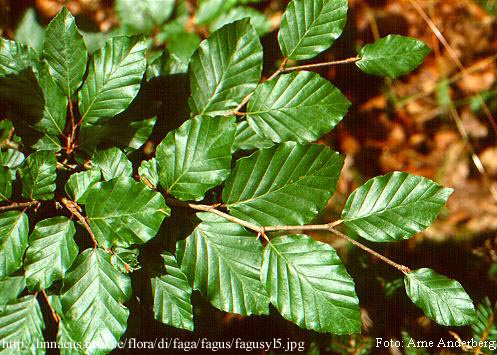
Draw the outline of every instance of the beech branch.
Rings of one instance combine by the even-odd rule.
[[[94,246],[94,248],[97,248],[98,244],[94,234],[91,229],[88,222],[88,219],[82,215],[82,210],[80,206],[75,202],[63,197],[61,201],[66,208],[70,211],[72,215],[76,216],[76,217],[87,231],[91,238],[93,242]]]
[[[166,197],[166,201],[171,205],[190,208],[195,210],[213,213],[224,218],[229,221],[233,222],[253,231],[257,233],[258,236],[262,236],[266,239],[269,240],[266,235],[267,232],[289,231],[295,233],[301,231],[328,231],[346,240],[357,247],[395,268],[404,274],[408,274],[411,270],[407,266],[397,263],[345,234],[335,229],[335,227],[344,221],[339,220],[325,224],[313,224],[298,226],[260,226],[233,216],[217,209],[221,204],[210,205],[206,205],[180,201],[172,198]]]
[[[4,206],[0,206],[0,212],[16,209],[23,209],[39,205],[39,201],[35,200],[31,200],[33,201],[23,202],[14,202],[9,205]]]
[[[289,72],[297,70],[302,70],[315,68],[322,67],[337,65],[344,64],[353,63],[359,60],[360,60],[360,56],[356,56],[356,57],[347,58],[347,59],[333,61],[318,63],[308,64],[290,67],[286,68],[281,71],[284,73]]]

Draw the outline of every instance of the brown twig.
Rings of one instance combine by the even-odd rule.
[[[56,323],[60,323],[60,318],[57,314],[53,307],[51,305],[48,296],[44,290],[41,291],[46,301],[48,306],[50,309],[52,316]]]
[[[98,244],[94,234],[90,228],[88,219],[81,214],[82,210],[80,206],[75,202],[64,197],[60,200],[66,208],[71,212],[71,214],[77,217],[79,221],[87,231],[89,234],[94,244],[94,248],[97,248]]]
[[[342,64],[353,63],[361,59],[360,58],[359,56],[355,56],[357,57],[353,57],[341,60],[333,61],[318,63],[309,64],[297,66],[289,67],[282,70],[283,73],[292,72],[290,71],[309,69],[323,67]]]
[[[195,210],[213,213],[224,218],[229,221],[233,222],[253,231],[257,233],[257,237],[262,236],[267,240],[268,240],[266,232],[287,231],[295,232],[300,231],[308,231],[312,230],[317,231],[328,231],[346,240],[352,244],[372,255],[395,268],[404,274],[408,274],[411,270],[406,266],[399,264],[375,251],[354,239],[335,229],[335,227],[344,221],[339,220],[325,224],[308,225],[298,226],[260,226],[243,220],[230,215],[217,209],[217,205],[206,205],[180,201],[167,197],[166,198],[167,203],[182,207],[187,207]]]
[[[13,202],[12,204],[4,206],[0,206],[0,212],[16,209],[23,209],[38,205],[39,205],[39,201],[35,200],[31,201],[25,202]]]
[[[72,101],[70,97],[68,97],[68,103],[70,118],[71,127],[71,131],[69,135],[67,136],[66,145],[66,153],[69,154],[73,152],[74,148],[74,143],[76,130],[76,126],[74,113]]]

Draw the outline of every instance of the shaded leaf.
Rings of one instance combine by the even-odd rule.
[[[18,25],[17,26],[15,34],[15,41],[23,43],[34,49],[40,54],[43,47],[43,43],[45,35],[45,30],[43,26],[38,22],[35,9],[31,7],[27,9]]]
[[[92,159],[93,164],[102,172],[103,179],[107,181],[120,176],[126,177],[128,176],[132,176],[133,172],[132,164],[123,152],[118,148],[115,147],[104,150],[97,150],[94,155]]]
[[[28,245],[28,240],[29,224],[27,215],[22,212],[16,211],[10,211],[0,214],[0,279],[11,274],[21,268],[24,253]]]
[[[21,292],[23,291],[26,286],[25,280],[24,276],[8,276],[0,279],[0,315],[3,311],[3,307],[9,302],[16,299]]]
[[[210,117],[198,116],[187,121],[179,128],[169,133],[163,141],[157,146],[156,155],[161,186],[169,193],[181,200],[202,200],[206,191],[222,183],[230,175],[231,165],[231,150],[236,130],[235,119],[231,117]]]
[[[360,60],[355,63],[364,73],[393,78],[409,73],[420,65],[431,50],[425,43],[417,39],[398,35],[389,35],[371,44],[364,46],[359,52]]]
[[[57,163],[54,152],[49,151],[38,151],[28,156],[20,169],[20,173],[22,184],[22,196],[34,200],[50,200],[54,198],[54,192],[56,188],[55,179],[56,181],[56,163]]]
[[[63,278],[66,271],[71,265],[78,254],[79,249],[73,238],[76,230],[73,222],[64,216],[58,216],[43,220],[37,223],[29,239],[29,246],[27,250],[25,261],[25,273],[27,286],[32,291],[44,290],[48,288],[56,281]]]
[[[150,158],[152,159],[142,161],[142,162],[138,170],[138,173],[142,181],[146,179],[146,184],[149,185],[149,184],[154,188],[156,188],[159,182],[159,175],[158,175],[156,159],[154,158]]]
[[[0,152],[0,165],[8,167],[11,169],[15,169],[19,167],[24,161],[25,159],[24,154],[17,150],[12,149],[8,149]]]
[[[326,206],[327,202],[334,192],[343,163],[343,157],[323,145],[303,145],[293,142],[288,142],[258,151],[247,157],[238,160],[232,173],[226,182],[223,190],[222,199],[233,216],[264,226],[275,225],[302,225],[311,221]]]
[[[43,332],[45,325],[41,311],[36,297],[32,295],[28,295],[9,303],[0,314],[0,351],[9,354],[45,354],[45,348],[41,347],[37,347],[37,344],[42,344],[44,341]],[[18,348],[13,351],[13,348],[8,345],[16,344]]]
[[[68,332],[71,338],[84,344],[86,353],[91,354],[108,353],[117,346],[117,342],[125,332],[129,311],[123,304],[131,297],[131,282],[129,277],[115,269],[110,262],[110,254],[98,249],[87,249],[80,254],[66,274],[61,294],[62,312]]]
[[[211,22],[209,28],[211,32],[213,32],[225,25],[245,18],[249,18],[251,24],[254,28],[259,36],[261,36],[267,33],[271,30],[271,22],[269,18],[262,13],[250,7],[243,6],[239,6],[231,9],[227,12],[222,12],[215,20]]]
[[[193,114],[223,115],[236,108],[243,98],[254,90],[261,77],[263,52],[261,44],[255,31],[247,18],[227,25],[216,31],[207,39],[201,42],[200,46],[191,58],[189,70],[191,93],[189,100],[189,105]]]
[[[109,248],[114,245],[124,247],[128,247],[133,244],[142,244],[155,237],[164,218],[170,214],[170,209],[166,206],[163,196],[159,193],[150,189],[144,184],[127,177],[120,177],[109,181],[97,183],[91,186],[86,197],[85,206],[86,215],[90,220],[90,224],[97,240],[102,246]]]
[[[114,267],[121,272],[126,273],[132,272],[141,268],[138,260],[139,254],[139,249],[135,248],[136,249],[132,249],[117,247],[113,251],[115,252],[111,257],[111,262]]]
[[[39,84],[44,96],[44,111],[40,121],[36,122],[32,127],[40,132],[45,133],[48,135],[62,135],[66,125],[66,120],[68,100],[64,95],[50,75],[48,66],[46,65],[40,65],[40,73],[38,79]]]
[[[174,0],[143,0],[139,1],[131,0],[117,0],[116,2],[115,9],[122,24],[130,28],[139,33],[148,33],[152,31],[154,27],[162,24],[170,17],[174,8]]]
[[[71,97],[76,90],[81,84],[86,68],[88,54],[85,43],[82,36],[78,30],[74,18],[68,9],[64,7],[50,23],[47,27],[43,53],[49,65],[52,76],[54,80],[63,92],[65,96]]]
[[[272,141],[258,135],[248,123],[246,120],[237,123],[237,128],[235,138],[233,145],[232,151],[243,150],[262,149],[275,145]]]
[[[313,58],[324,50],[328,49],[341,34],[345,25],[347,16],[348,0],[294,0],[289,3],[281,21],[280,30],[278,34],[278,41],[283,55],[289,59],[300,60]]]
[[[69,178],[65,186],[65,190],[68,195],[73,201],[81,203],[85,203],[87,194],[90,187],[101,180],[101,171],[93,169],[82,172],[72,174]]]
[[[497,309],[497,304],[492,305],[488,297],[485,297],[480,304],[478,304],[476,311],[476,317],[475,321],[471,326],[473,338],[478,341],[486,339],[497,339],[497,321],[496,317]],[[485,350],[490,350],[487,346]]]
[[[271,297],[271,302],[285,318],[304,328],[324,332],[330,332],[336,334],[348,334],[360,332],[361,328],[359,301],[356,294],[353,280],[346,270],[335,250],[329,245],[316,241],[305,235],[291,235],[271,239],[265,249],[261,278]]]
[[[95,53],[90,64],[87,78],[78,94],[79,102],[79,109],[83,120],[88,123],[94,123],[104,117],[112,117],[125,110],[138,93],[141,81],[146,68],[146,61],[145,57],[146,43],[138,36],[130,37],[120,36],[109,39],[104,47]]]
[[[11,197],[12,191],[12,173],[10,169],[4,166],[0,166],[0,201],[4,201],[9,199]]]
[[[432,319],[439,324],[447,326],[459,326],[471,324],[475,321],[476,315],[475,309],[472,301],[459,282],[436,273],[432,270],[427,268],[414,270],[406,274],[404,279],[407,294],[414,304],[423,310],[426,316]]]
[[[449,188],[445,188],[426,178],[402,172],[394,172],[371,179],[352,193],[349,197],[342,212],[342,217],[346,226],[366,239],[377,242],[391,242],[409,238],[430,225],[436,217],[453,190]]]
[[[308,142],[314,141],[335,127],[346,114],[350,103],[345,96],[327,80],[312,72],[296,72],[279,76],[258,86],[248,104],[247,111],[247,120],[256,133],[275,142],[289,141]]]
[[[186,240],[177,243],[177,256],[181,269],[187,276],[194,289],[200,291],[203,296],[217,308],[226,312],[248,315],[253,314],[269,314],[268,297],[260,281],[260,271],[262,260],[262,246],[253,234],[249,233],[241,226],[210,213],[198,213],[197,215],[202,221]]]
[[[151,279],[152,285],[152,292],[154,296],[154,312],[155,318],[163,323],[174,327],[193,331],[193,308],[191,302],[192,287],[189,285],[187,277],[180,269],[174,256],[168,253],[162,253],[166,270],[166,274],[161,276],[157,276]]]

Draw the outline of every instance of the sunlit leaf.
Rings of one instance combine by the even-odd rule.
[[[472,301],[459,282],[436,273],[432,270],[427,268],[414,270],[405,275],[405,285],[407,294],[414,304],[421,308],[425,314],[439,324],[447,326],[459,326],[471,324],[475,321],[476,315],[475,308]]]
[[[197,215],[202,221],[186,240],[177,243],[177,258],[182,270],[187,276],[194,289],[199,290],[203,296],[217,308],[227,312],[245,315],[256,314],[268,314],[269,310],[268,306],[269,302],[266,292],[260,281],[260,271],[262,260],[262,247],[259,241],[242,227],[221,217],[208,213],[198,213]]]

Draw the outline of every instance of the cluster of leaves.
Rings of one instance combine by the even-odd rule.
[[[352,279],[333,248],[304,234],[265,235],[262,244],[246,226],[300,226],[309,223],[324,209],[335,189],[345,157],[314,141],[333,129],[346,114],[350,103],[339,90],[316,73],[300,70],[285,74],[287,61],[311,59],[330,47],[343,30],[347,14],[347,0],[293,0],[283,15],[278,40],[284,59],[277,73],[261,83],[263,52],[258,33],[250,21],[232,13],[236,0],[199,8],[198,21],[218,21],[219,26],[187,59],[191,93],[188,101],[192,117],[166,135],[151,158],[134,167],[128,156],[148,140],[156,121],[156,107],[142,98],[139,89],[154,77],[175,73],[176,59],[171,55],[148,56],[150,44],[142,35],[112,37],[91,56],[69,10],[63,9],[48,26],[39,52],[19,42],[0,39],[0,93],[8,119],[2,122],[4,132],[1,155],[0,200],[7,202],[0,217],[0,343],[16,340],[32,345],[43,338],[44,322],[37,299],[43,294],[59,320],[58,341],[85,344],[79,353],[105,353],[112,350],[126,330],[129,311],[126,305],[132,296],[131,274],[139,265],[139,246],[155,238],[164,219],[171,214],[168,205],[200,206],[195,228],[189,236],[179,236],[175,251],[162,251],[163,270],[151,279],[155,318],[166,325],[193,330],[192,291],[199,291],[216,309],[243,315],[268,315],[270,303],[285,318],[306,329],[341,334],[361,332],[359,302]],[[342,212],[343,223],[350,232],[371,242],[392,242],[406,239],[431,225],[452,191],[420,176],[395,172],[371,179],[351,194]],[[426,268],[405,272],[406,294],[431,318],[442,325],[458,326],[472,323],[476,314],[471,300],[459,283]],[[366,73],[394,78],[417,68],[429,51],[424,42],[392,34],[360,49],[355,65]],[[171,17],[174,3],[156,10],[154,1],[136,2],[117,1],[122,22],[145,34]],[[221,191],[222,205],[232,218],[197,204],[212,188]],[[50,218],[39,220],[24,207],[49,208],[51,200],[60,206]],[[81,251],[74,235],[90,236],[94,245]],[[44,352],[33,347],[26,352]]]

